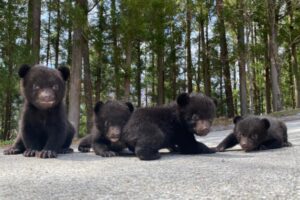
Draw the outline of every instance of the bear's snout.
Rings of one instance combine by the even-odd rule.
[[[210,122],[206,120],[198,120],[196,123],[194,130],[195,130],[196,134],[200,136],[204,136],[208,134],[210,130]]]
[[[117,126],[111,126],[110,128],[109,126],[107,137],[108,135],[109,140],[112,142],[117,142],[120,138],[121,133],[121,129]]]
[[[55,96],[54,92],[50,89],[41,89],[38,94],[36,102],[37,102],[40,108],[45,109],[52,107],[55,103]]]

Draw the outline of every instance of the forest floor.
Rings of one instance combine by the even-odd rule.
[[[0,199],[40,199],[44,200],[51,199],[112,199],[116,200],[153,199],[281,199],[300,199],[300,119],[287,121],[289,137],[292,147],[251,153],[242,152],[239,146],[227,152],[208,155],[184,155],[163,153],[162,159],[153,161],[141,161],[132,155],[108,158],[104,158],[97,156],[92,152],[84,154],[77,151],[73,154],[61,155],[56,159],[50,159],[26,158],[21,155],[11,156],[3,156],[3,149],[0,149]],[[231,130],[212,131],[207,137],[196,138],[210,146],[216,146]]]

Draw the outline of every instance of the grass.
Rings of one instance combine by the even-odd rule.
[[[268,114],[269,116],[276,117],[283,117],[296,115],[300,113],[300,109],[287,109],[289,110],[278,111],[280,112],[275,112]],[[215,119],[213,123],[214,126],[225,126],[229,125],[233,123],[233,119],[231,118],[223,117],[219,117]]]
[[[289,109],[291,110],[287,110],[276,112],[271,113],[270,116],[276,117],[280,117],[289,116],[296,115],[300,113],[300,109]]]
[[[14,142],[14,140],[0,140],[0,147],[5,147],[13,144]]]

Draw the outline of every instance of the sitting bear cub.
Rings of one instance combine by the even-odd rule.
[[[228,148],[233,147],[239,143],[243,150],[247,152],[251,151],[260,150],[272,149],[290,146],[292,144],[288,142],[287,129],[286,125],[283,122],[273,118],[267,117],[269,118],[260,118],[255,116],[251,116],[243,117],[238,116],[234,118],[234,123],[235,125],[233,133],[229,134],[216,148],[216,151],[221,152]]]
[[[95,104],[94,111],[94,125],[92,131],[92,133],[86,136],[81,140],[79,145],[78,150],[82,152],[89,152],[91,147],[92,147],[96,155],[99,155],[105,157],[109,157],[118,155],[118,152],[122,151],[125,147],[125,144],[121,141],[121,137],[123,129],[129,118],[134,109],[132,104],[128,102],[124,103],[119,101],[108,101],[105,103],[99,102]]]
[[[70,147],[75,130],[67,119],[65,108],[63,101],[66,85],[66,81],[70,74],[69,69],[65,67],[61,67],[57,69],[52,69],[38,65],[31,67],[27,65],[22,65],[18,72],[21,79],[21,92],[25,100],[21,117],[18,135],[16,141],[12,147],[4,151],[6,155],[23,153],[24,156],[29,157],[36,156],[42,158],[53,158],[57,157],[57,153],[67,153],[73,151],[68,147]]]
[[[177,97],[177,104],[175,103],[167,106],[147,108],[141,108],[135,111],[124,128],[123,140],[129,149],[133,151],[142,160],[152,160],[160,158],[159,150],[163,148],[174,148],[181,153],[186,154],[215,153],[216,152],[200,142],[196,141],[194,134],[200,136],[206,136],[209,132],[212,121],[215,115],[216,107],[215,102],[210,98],[201,94],[196,94],[190,95],[183,93]]]

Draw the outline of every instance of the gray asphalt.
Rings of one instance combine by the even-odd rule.
[[[76,152],[68,155],[61,155],[56,159],[45,160],[36,158],[26,158],[21,155],[3,156],[3,149],[0,150],[0,200],[13,199],[119,199],[185,199],[289,199],[293,200],[300,199],[300,120],[287,122],[290,142],[294,143],[292,147],[253,153],[243,153],[238,146],[231,151],[209,155],[178,155],[164,153],[160,160],[152,161],[141,161],[133,156],[106,158],[96,156],[92,153],[85,154]],[[213,132],[204,138],[197,138],[210,146],[216,146],[229,132],[228,130]]]

